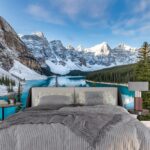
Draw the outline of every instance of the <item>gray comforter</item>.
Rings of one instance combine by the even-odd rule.
[[[120,107],[107,105],[99,105],[97,106],[93,106],[71,107],[57,106],[37,107],[28,109],[13,116],[9,118],[0,125],[0,150],[35,150],[33,149],[40,150],[86,150],[90,149],[105,150],[150,150],[150,130],[143,125],[137,120],[131,117],[126,110]]]

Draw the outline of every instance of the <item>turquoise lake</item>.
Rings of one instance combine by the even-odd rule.
[[[118,87],[119,92],[123,102],[125,108],[129,109],[133,109],[134,107],[134,92],[129,91],[128,88],[129,87],[118,85],[105,84],[95,83],[97,84],[93,83],[86,82],[84,77],[78,76],[61,76],[57,78],[59,86],[64,87],[73,87],[71,86],[80,87]],[[46,80],[34,80],[26,81],[23,85],[22,102],[22,103],[25,108],[26,104],[27,98],[28,97],[29,89],[32,87],[48,87],[55,86],[56,80],[56,78],[54,77],[50,77]],[[5,118],[9,116],[14,113],[15,113],[16,109],[15,107],[13,108],[5,108]],[[0,120],[1,118],[1,113],[0,114]],[[1,109],[0,111],[1,112]]]

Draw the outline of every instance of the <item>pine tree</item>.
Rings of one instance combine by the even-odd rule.
[[[135,72],[136,78],[135,76],[136,81],[150,81],[150,47],[148,43],[146,42],[144,42],[143,46],[139,49],[138,60],[138,62],[136,66],[136,74]]]
[[[144,43],[140,50],[139,51],[138,58],[139,60],[136,66],[135,73],[135,80],[138,81],[146,81],[150,82],[150,45],[146,42],[144,42]],[[142,92],[142,96],[144,100],[143,104],[144,108],[149,108],[150,110],[150,92]]]
[[[5,79],[3,75],[2,78],[2,83],[4,83]]]
[[[18,100],[16,101],[21,102],[21,83],[19,81],[18,90]]]
[[[22,86],[20,82],[19,81],[18,90],[17,97],[16,98],[16,102],[18,102],[22,104],[18,106],[16,111],[18,111],[16,112],[20,111],[23,107],[21,100],[21,96],[22,94],[21,95],[22,91]]]

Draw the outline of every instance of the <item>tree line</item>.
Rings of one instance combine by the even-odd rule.
[[[13,92],[13,86],[17,85],[16,84],[15,80],[13,80],[6,76],[2,76],[1,78],[0,76],[0,85],[4,85],[7,86],[7,91],[9,92]]]
[[[86,77],[88,81],[89,80],[101,82],[105,82],[118,83],[126,83],[130,81],[134,80],[135,76],[134,70],[135,68],[135,64],[131,64],[133,65],[128,65],[115,67],[110,69],[105,69],[98,71],[94,72],[90,74]]]

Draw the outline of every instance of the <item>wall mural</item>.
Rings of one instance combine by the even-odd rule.
[[[79,46],[76,48],[70,45],[66,46],[59,40],[49,41],[46,37],[43,32],[36,32],[32,34],[28,35],[18,35],[8,22],[2,17],[0,17],[0,36],[1,34],[0,43],[0,105],[9,101],[10,103],[14,100],[19,103],[21,103],[20,108],[25,108],[27,98],[29,89],[34,86],[45,87],[51,86],[55,86],[56,79],[54,75],[60,75],[57,77],[59,86],[80,86],[87,87],[85,86],[96,87],[118,87],[118,89],[122,99],[123,105],[126,109],[134,109],[134,91],[129,91],[127,85],[128,81],[133,81],[148,80],[149,78],[148,66],[150,66],[149,61],[143,63],[148,65],[144,67],[141,67],[143,62],[138,60],[138,56],[143,51],[148,53],[149,44],[145,42],[142,47],[142,51],[138,48],[135,48],[125,44],[119,44],[112,48],[109,44],[105,42],[86,48]],[[4,116],[6,117],[16,112],[16,107],[6,108]],[[101,83],[96,83],[89,82],[89,80],[99,82]]]

